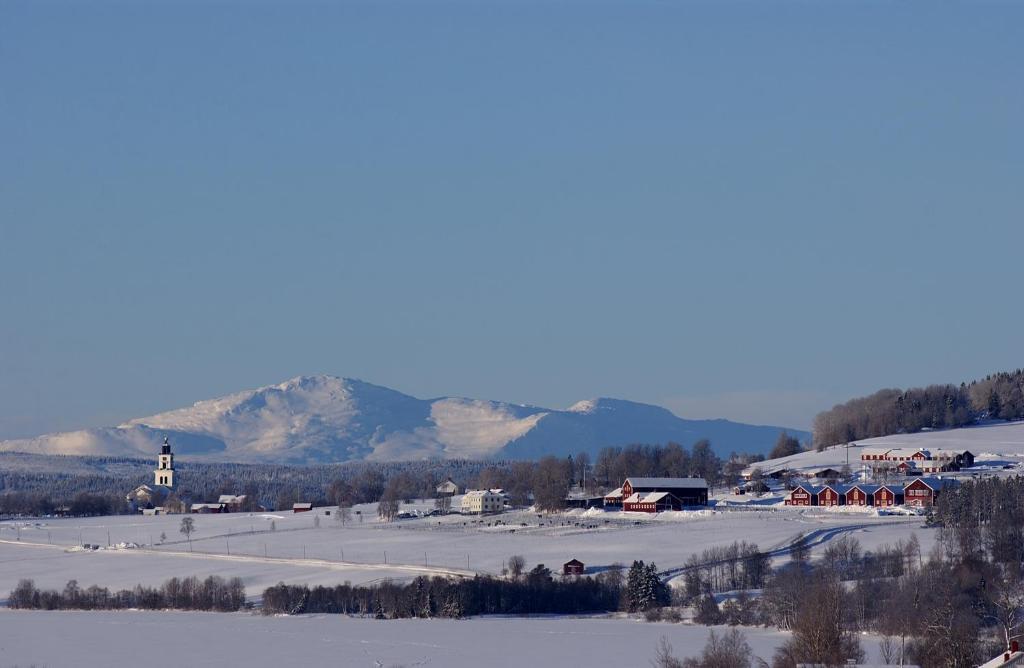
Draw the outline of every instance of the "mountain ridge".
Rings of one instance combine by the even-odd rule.
[[[357,460],[391,461],[432,458],[502,459],[532,459],[549,454],[564,456],[582,451],[593,453],[605,446],[676,441],[687,445],[706,437],[721,455],[732,451],[767,452],[782,427],[743,424],[721,419],[689,420],[678,417],[663,407],[607,397],[579,401],[565,410],[497,401],[445,396],[423,400],[364,380],[324,375],[297,376],[283,382],[198,401],[189,406],[126,421],[121,425],[42,435],[34,438],[0,441],[0,451],[60,454],[134,456],[151,454],[166,434],[179,454],[200,460],[281,463],[323,463]],[[810,437],[806,431],[785,429],[801,439]]]

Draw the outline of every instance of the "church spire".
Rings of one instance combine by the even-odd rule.
[[[154,472],[154,482],[157,485],[169,488],[174,488],[174,477],[173,454],[167,437],[165,436],[158,459],[157,468]]]

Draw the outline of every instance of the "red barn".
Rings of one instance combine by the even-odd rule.
[[[935,505],[941,492],[956,484],[954,480],[938,478],[929,478],[925,477],[913,481],[905,486],[904,491],[905,501],[907,505],[920,507],[927,507]]]
[[[784,501],[784,505],[799,506],[808,506],[817,505],[820,488],[808,485],[799,485],[790,492],[789,498]]]
[[[638,493],[633,494],[623,501],[623,511],[655,513],[671,510],[680,510],[683,506],[679,499],[667,492]]]
[[[874,498],[874,505],[877,507],[888,507],[896,505],[903,505],[905,499],[903,487],[896,485],[882,485],[875,491]]]
[[[638,493],[643,494],[659,492],[667,493],[676,499],[681,506],[706,506],[708,502],[708,484],[703,478],[631,477],[625,480],[621,488],[623,499],[627,499]]]

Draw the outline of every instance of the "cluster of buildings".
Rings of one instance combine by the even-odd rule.
[[[808,484],[800,484],[790,491],[783,503],[788,506],[840,506],[847,505],[888,507],[902,505],[921,507],[934,506],[940,494],[958,484],[957,480],[935,477],[918,477],[905,484],[854,484],[850,485],[830,484],[819,486]]]
[[[626,479],[621,487],[604,496],[603,502],[604,508],[617,508],[624,511],[653,513],[671,510],[678,510],[690,506],[706,506],[708,502],[708,486],[704,478],[680,477],[632,477]]]
[[[861,451],[861,462],[874,472],[889,471],[897,471],[905,475],[923,475],[956,471],[974,466],[974,455],[966,450],[937,450],[905,448],[867,448]]]

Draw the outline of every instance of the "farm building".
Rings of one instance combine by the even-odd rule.
[[[308,512],[313,509],[313,503],[309,502],[297,502],[293,504],[293,513]]]
[[[785,499],[784,504],[794,506],[810,506],[817,505],[821,488],[810,485],[802,485],[797,486],[791,491],[788,499]]]
[[[450,477],[436,487],[436,495],[439,497],[450,497],[459,494],[459,487]]]
[[[563,575],[582,575],[585,571],[585,567],[584,563],[574,558],[564,564],[563,565]]]
[[[612,507],[621,509],[624,498],[622,488],[620,487],[605,495],[603,502],[605,507]]]
[[[190,512],[197,514],[219,514],[223,512],[223,505],[218,503],[193,503],[190,507]]]
[[[881,485],[875,492],[873,505],[881,507],[885,507],[897,505],[903,505],[905,499],[903,486],[897,485]]]
[[[842,485],[833,485],[831,484],[821,487],[818,493],[818,501],[817,505],[824,506],[837,506],[846,504],[846,495],[849,487]]]
[[[942,491],[958,484],[955,480],[948,479],[923,477],[915,480],[905,486],[904,491],[905,503],[911,506],[926,507],[935,505]]]
[[[826,467],[827,468],[814,469],[806,471],[805,476],[808,479],[837,479],[842,477],[842,473],[834,468]]]
[[[621,488],[624,510],[626,501],[635,494],[641,494],[659,492],[666,492],[675,498],[681,506],[706,506],[708,502],[708,487],[704,478],[632,477],[626,479]]]
[[[874,496],[879,488],[879,485],[861,484],[857,484],[849,487],[846,493],[846,504],[856,506],[874,506]]]
[[[683,505],[677,497],[668,492],[656,492],[642,493],[638,492],[631,495],[623,501],[623,511],[654,513],[673,510],[681,510]]]
[[[224,507],[224,512],[240,512],[246,501],[247,497],[246,495],[223,494],[218,497],[218,503]]]
[[[893,469],[898,468],[906,472],[922,474],[956,471],[974,466],[974,454],[966,450],[937,450],[905,448],[870,448],[862,450],[861,461],[875,470]]]
[[[605,501],[605,498],[599,495],[596,496],[583,493],[576,493],[570,492],[567,496],[565,500],[567,508],[585,509],[596,508],[601,508]]]

